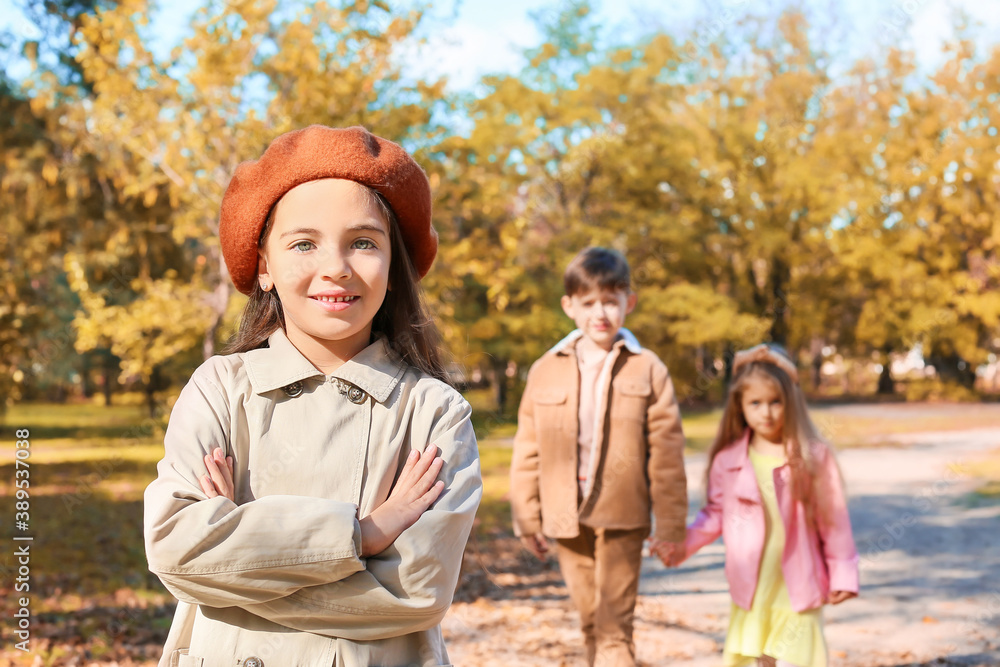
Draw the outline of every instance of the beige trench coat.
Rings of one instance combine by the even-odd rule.
[[[452,602],[465,547],[483,489],[469,404],[454,389],[396,360],[380,339],[327,377],[315,368],[278,329],[269,339],[269,348],[211,358],[195,371],[173,408],[165,438],[165,455],[145,495],[145,544],[149,566],[179,602],[160,666],[221,667],[431,666],[449,663],[439,624]],[[384,502],[411,449],[433,442],[442,450],[445,490],[432,507],[382,554],[361,560],[359,519]],[[234,458],[236,503],[224,497],[206,498],[197,480],[205,471],[203,456],[219,446]]]

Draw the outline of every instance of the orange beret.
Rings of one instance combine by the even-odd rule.
[[[431,224],[431,195],[428,180],[423,170],[404,149],[397,144],[371,134],[363,126],[338,129],[316,125],[278,136],[258,159],[239,164],[222,198],[219,233],[223,255],[233,282],[240,293],[251,294],[258,270],[258,243],[270,210],[286,192],[303,183],[328,178],[351,180],[376,190],[386,198],[398,220],[403,242],[420,278],[428,272],[436,255],[438,238]]]

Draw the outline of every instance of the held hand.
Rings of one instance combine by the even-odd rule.
[[[542,533],[536,533],[531,535],[522,535],[520,539],[523,546],[537,558],[544,561],[548,557],[549,547],[548,541]]]
[[[675,567],[683,561],[686,554],[685,546],[683,542],[671,542],[654,539],[651,540],[650,549],[650,553],[660,558],[661,562],[667,567]]]
[[[848,591],[832,591],[829,596],[829,600],[830,604],[835,605],[852,598],[857,597],[857,593]]]
[[[235,502],[233,456],[223,456],[222,448],[217,448],[210,454],[205,455],[204,460],[208,473],[199,478],[200,487],[209,498],[214,498],[221,495]]]
[[[443,460],[439,457],[436,445],[430,444],[423,452],[411,451],[401,474],[387,500],[366,517],[360,520],[362,549],[361,557],[367,557],[383,552],[407,528],[413,525],[439,496],[444,487],[444,482],[437,479],[443,466]]]

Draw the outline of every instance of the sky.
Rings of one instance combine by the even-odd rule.
[[[433,10],[434,31],[427,45],[405,58],[414,75],[448,75],[450,90],[472,90],[482,74],[517,71],[523,64],[523,48],[539,44],[540,38],[529,11],[553,12],[558,2],[537,0],[437,0]],[[813,18],[813,25],[822,28],[833,6],[841,19],[836,26],[830,26],[846,54],[851,58],[898,38],[916,50],[919,64],[931,70],[940,58],[940,46],[951,34],[951,14],[957,7],[985,24],[979,41],[984,45],[1000,42],[1000,29],[1000,0],[797,0]],[[614,28],[613,34],[626,35],[661,29],[676,36],[690,35],[703,41],[723,34],[742,16],[748,13],[776,14],[793,0],[597,0],[593,3],[602,22]],[[164,55],[183,38],[187,21],[203,0],[169,0],[169,10],[157,12],[152,32],[158,37],[154,49]],[[30,36],[31,24],[16,10],[17,0],[0,0],[0,27]]]

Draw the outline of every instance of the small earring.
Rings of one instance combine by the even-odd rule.
[[[268,281],[264,280],[263,279],[260,283],[262,290],[266,292],[270,290],[270,285]]]

